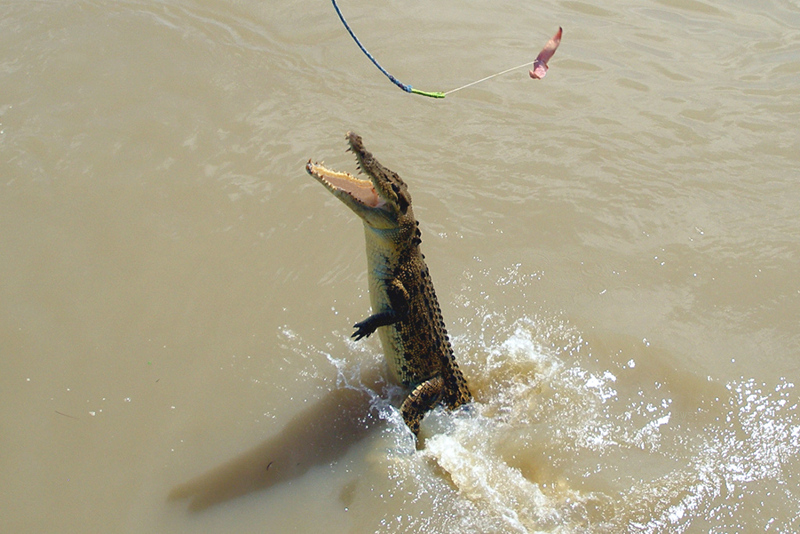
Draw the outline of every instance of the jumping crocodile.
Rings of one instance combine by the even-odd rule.
[[[405,183],[396,173],[384,167],[365,149],[360,136],[350,131],[346,136],[359,168],[369,179],[359,179],[346,172],[337,172],[309,160],[306,166],[306,171],[360,217],[365,229],[369,287],[372,315],[354,325],[355,331],[351,336],[356,340],[367,337],[377,330],[391,371],[397,381],[412,390],[399,409],[406,424],[418,436],[421,420],[438,402],[451,410],[473,399],[455,359],[429,272],[420,249],[421,235],[418,222],[413,215],[411,198]]]

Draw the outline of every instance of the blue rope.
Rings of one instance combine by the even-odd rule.
[[[333,5],[340,19],[351,36],[362,51],[382,73],[386,76],[396,85],[405,91],[410,93],[412,88],[409,86],[401,82],[384,69],[370,53],[366,49],[359,40],[351,29],[346,21],[335,0],[332,0]]]
[[[435,98],[444,98],[444,93],[436,92],[429,92],[413,89],[410,85],[404,84],[401,82],[382,67],[373,56],[369,53],[356,36],[349,26],[337,4],[336,0],[332,0],[333,5],[340,19],[350,35],[362,51],[383,74],[393,83],[406,92],[418,94]]]

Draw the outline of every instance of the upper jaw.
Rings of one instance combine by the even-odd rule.
[[[377,195],[385,201],[390,208],[405,215],[411,204],[411,199],[404,181],[394,172],[388,169],[375,159],[371,153],[365,149],[361,137],[353,132],[348,132],[346,136],[349,144],[349,151],[354,152],[359,170],[367,174],[370,178]]]
[[[327,168],[321,163],[313,162],[309,160],[306,165],[306,171],[355,212],[369,225],[377,228],[388,229],[396,226],[398,213],[394,203],[386,199],[383,194],[386,188],[381,181],[380,173],[375,172],[375,165],[381,166],[364,147],[360,136],[348,131],[347,138],[350,146],[349,150],[355,154],[359,171],[365,173],[370,179],[359,179],[349,173],[336,171]]]

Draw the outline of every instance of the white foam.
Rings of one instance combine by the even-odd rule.
[[[374,409],[389,423],[385,436],[391,480],[410,494],[433,496],[428,515],[405,520],[406,531],[447,532],[674,532],[683,533],[699,520],[719,527],[718,531],[744,531],[738,515],[744,501],[765,482],[796,486],[785,466],[800,453],[800,417],[793,383],[785,380],[771,387],[748,378],[727,384],[728,397],[710,395],[704,404],[691,405],[692,397],[682,398],[679,413],[669,388],[658,382],[649,389],[631,382],[627,374],[634,366],[624,361],[616,368],[589,370],[584,362],[589,348],[569,324],[525,317],[513,321],[487,314],[481,336],[461,335],[453,341],[476,400],[464,409],[453,412],[434,410],[423,422],[424,450],[416,451],[396,407],[404,391],[384,382],[364,384],[362,366],[375,367],[382,356],[372,348],[356,344],[348,347],[364,358],[328,359],[337,368],[337,385],[368,392]],[[793,526],[772,518],[769,526],[777,531],[793,531]],[[397,531],[388,525],[381,532]]]

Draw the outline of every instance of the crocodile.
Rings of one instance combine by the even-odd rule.
[[[438,404],[452,410],[471,401],[472,395],[456,362],[427,266],[420,248],[421,232],[413,214],[411,198],[406,184],[399,175],[380,164],[364,146],[361,137],[354,133],[347,132],[348,150],[354,153],[359,173],[363,173],[370,179],[359,179],[348,173],[328,169],[321,163],[307,161],[306,171],[361,218],[365,232],[369,287],[372,314],[354,325],[353,338],[357,340],[370,336],[377,329],[392,376],[411,391],[399,408],[404,421],[415,436],[419,436],[420,424],[426,413]]]

